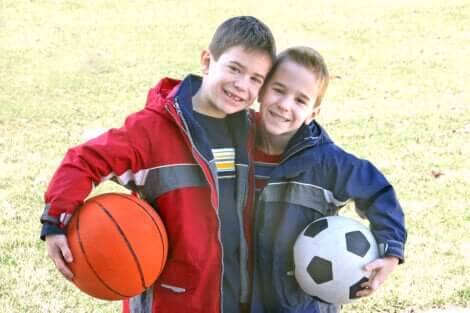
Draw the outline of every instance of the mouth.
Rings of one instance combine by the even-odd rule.
[[[287,118],[286,118],[283,116],[273,111],[269,110],[270,115],[276,120],[282,122],[288,122],[291,120]]]
[[[224,89],[223,91],[226,96],[227,96],[231,99],[236,102],[242,102],[246,100],[238,96],[233,93],[229,92],[229,91]]]

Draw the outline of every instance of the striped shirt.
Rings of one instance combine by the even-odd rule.
[[[212,152],[214,156],[219,179],[235,178],[235,148],[212,148]]]

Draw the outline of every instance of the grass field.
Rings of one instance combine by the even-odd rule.
[[[22,1],[0,0],[0,312],[118,312],[120,305],[91,299],[61,278],[47,258],[44,244],[38,238],[40,228],[39,219],[43,209],[42,197],[49,180],[67,148],[82,141],[84,132],[89,129],[119,126],[127,114],[143,107],[147,91],[163,76],[182,77],[189,72],[199,73],[199,51],[206,46],[216,26],[230,16],[244,14],[255,15],[270,26],[277,39],[279,50],[294,45],[310,45],[319,50],[325,57],[333,76],[319,120],[338,143],[350,151],[375,163],[395,186],[406,213],[409,238],[406,248],[406,260],[374,297],[345,306],[344,312],[412,312],[435,307],[470,307],[470,43],[470,1],[403,0],[391,1],[257,1],[222,2],[188,1],[58,1]],[[113,189],[113,185],[103,185],[97,192]]]

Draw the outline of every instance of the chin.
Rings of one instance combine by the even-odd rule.
[[[243,110],[243,108],[226,108],[222,111],[227,115],[228,115],[236,113]]]
[[[276,128],[271,129],[269,128],[265,128],[265,130],[269,135],[274,136],[281,136],[285,134],[285,132],[283,132],[283,131]]]

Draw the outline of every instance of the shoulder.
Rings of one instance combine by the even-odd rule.
[[[310,171],[317,177],[321,177],[325,180],[336,179],[348,177],[353,177],[358,174],[363,175],[366,173],[372,174],[378,171],[372,163],[366,159],[362,159],[331,142],[329,142],[311,148],[306,150],[298,160],[298,161],[305,170]]]
[[[338,162],[351,161],[357,159],[354,155],[347,152],[333,142],[326,142],[319,145],[306,149],[303,153],[303,157],[315,164],[325,165],[334,164]]]
[[[332,165],[337,164],[337,165],[342,164],[344,165],[349,164],[359,164],[363,162],[369,162],[368,160],[359,158],[359,157],[352,153],[347,151],[338,145],[334,143],[330,142],[322,145],[318,147],[317,153],[321,156],[323,161],[328,164]]]
[[[174,121],[171,117],[166,106],[169,102],[167,101],[156,100],[151,106],[147,105],[142,109],[127,116],[122,126],[114,131],[120,133],[135,143],[142,143],[142,141],[149,143],[153,143],[155,140],[165,138],[171,138],[174,134],[176,125]]]

